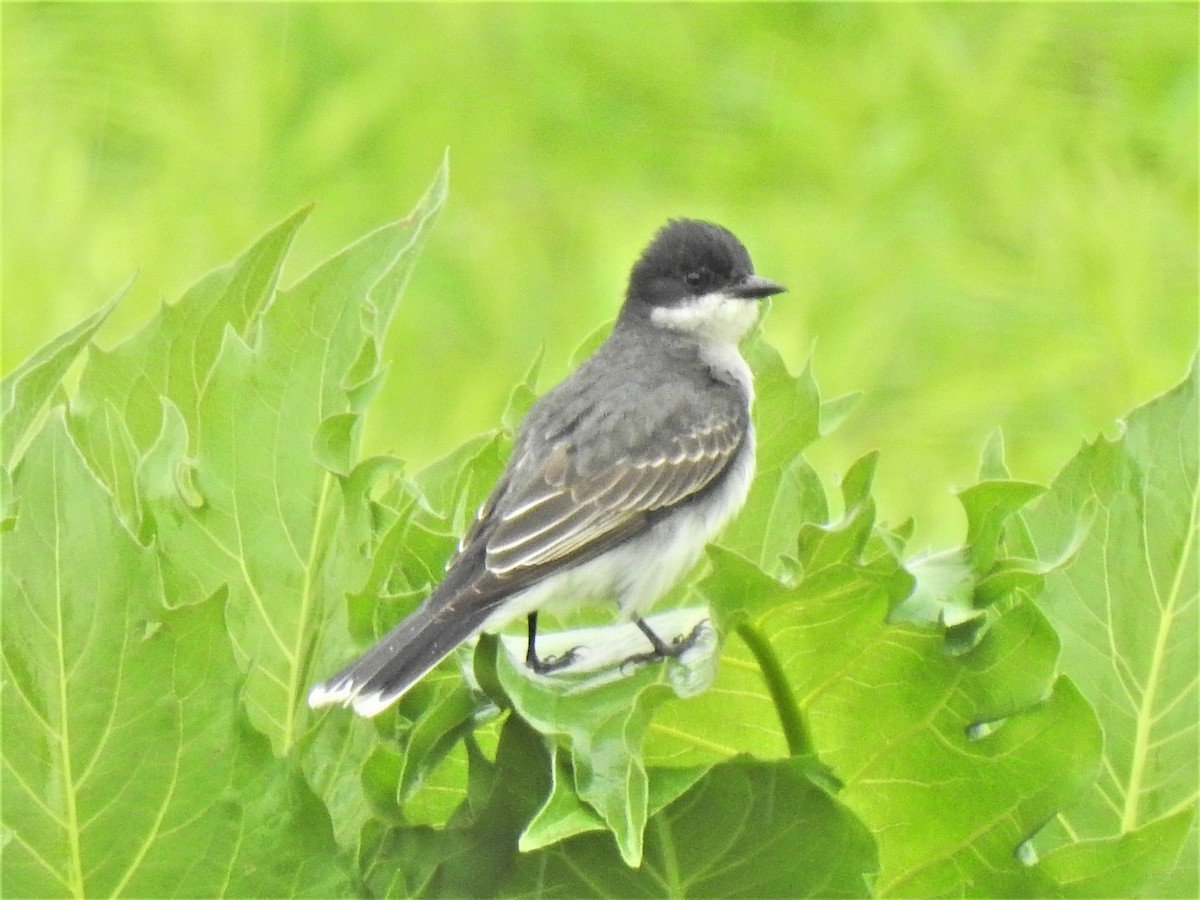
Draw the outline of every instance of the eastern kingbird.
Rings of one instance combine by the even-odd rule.
[[[537,611],[589,599],[615,599],[623,618],[635,621],[653,649],[630,659],[641,661],[678,655],[696,640],[699,630],[668,644],[641,619],[641,614],[696,562],[705,544],[744,503],[753,474],[752,377],[737,345],[758,319],[759,301],[786,288],[754,273],[747,250],[731,232],[710,222],[684,219],[670,221],[658,231],[632,268],[625,301],[610,335],[578,368],[534,403],[519,426],[510,459],[448,565],[443,580],[418,607],[355,661],[309,690],[308,703],[314,707],[341,702],[365,717],[381,712],[459,645],[482,631],[495,631],[523,616],[528,620],[527,666],[540,673],[569,665],[576,652],[540,659],[535,650]]]

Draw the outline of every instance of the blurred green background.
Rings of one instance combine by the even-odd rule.
[[[1180,378],[1197,346],[1197,5],[489,5],[3,5],[3,370],[138,276],[100,341],[110,344],[301,203],[318,202],[284,277],[289,282],[351,239],[409,210],[449,146],[452,192],[390,335],[391,372],[372,418],[368,449],[393,451],[419,466],[496,421],[508,390],[545,346],[544,386],[560,377],[576,344],[616,313],[629,265],[655,228],[671,215],[708,216],[732,228],[749,246],[759,271],[792,288],[774,304],[765,332],[797,371],[812,353],[824,393],[865,392],[856,413],[813,451],[818,470],[831,477],[864,451],[881,449],[880,506],[890,521],[918,516],[917,546],[951,540],[963,526],[951,489],[971,484],[985,435],[1003,425],[1015,475],[1045,481],[1085,439]]]

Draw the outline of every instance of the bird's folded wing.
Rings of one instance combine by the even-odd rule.
[[[731,462],[746,436],[748,423],[740,416],[714,418],[644,449],[628,451],[594,472],[582,476],[577,470],[574,447],[570,439],[556,442],[535,475],[517,489],[509,488],[485,507],[486,521],[477,536],[486,540],[486,568],[493,576],[506,577],[531,568],[556,567],[616,545],[642,530],[656,511],[668,509],[703,491]]]

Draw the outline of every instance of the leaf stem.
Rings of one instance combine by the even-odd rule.
[[[814,753],[803,716],[779,659],[769,641],[757,628],[747,622],[737,627],[737,632],[749,648],[755,659],[774,706],[791,755],[795,756]]]

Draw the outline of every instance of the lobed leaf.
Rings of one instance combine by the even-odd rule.
[[[72,425],[107,480],[120,482],[122,466],[107,463],[114,455],[103,411],[113,408],[144,455],[137,474],[141,489],[135,515],[160,548],[168,605],[194,604],[224,590],[230,641],[247,678],[243,695],[252,723],[269,737],[276,754],[284,755],[305,731],[310,717],[303,701],[318,624],[365,575],[367,561],[358,551],[370,542],[370,524],[357,511],[367,502],[370,480],[348,482],[357,492],[346,492],[341,482],[352,469],[357,429],[385,329],[420,243],[444,197],[444,170],[410,219],[378,230],[320,267],[291,289],[275,292],[275,283],[287,249],[306,210],[283,222],[235,263],[211,275],[113,353],[91,359],[72,407]]]
[[[887,613],[910,589],[911,579],[894,556],[875,547],[869,537],[874,508],[869,499],[871,460],[867,457],[846,476],[844,518],[823,528],[807,527],[800,554],[804,575],[794,585],[772,584],[747,571],[748,563],[730,554],[714,554],[714,572],[701,586],[715,609],[739,609],[739,634],[749,635],[747,666],[764,659],[761,693],[774,699],[793,750],[811,745],[843,786],[837,797],[860,817],[878,842],[880,869],[874,890],[881,895],[929,895],[967,890],[979,895],[1013,895],[1037,890],[1046,880],[1019,862],[1018,847],[1095,776],[1101,739],[1090,709],[1069,682],[1054,677],[1057,641],[1049,625],[1027,601],[1004,612],[973,649],[959,656],[945,654],[939,632],[887,624]]]
[[[226,643],[213,639],[223,631],[220,597],[179,610],[167,610],[153,552],[139,544],[123,525],[104,486],[89,469],[58,408],[32,442],[14,477],[23,504],[12,531],[4,535],[3,700],[4,881],[6,893],[15,896],[166,896],[178,894],[326,895],[348,891],[351,877],[332,850],[324,809],[298,775],[277,763],[262,737],[245,727],[237,699],[243,680]]]
[[[701,691],[711,682],[715,663],[715,636],[706,623],[706,610],[677,610],[646,618],[648,625],[668,641],[691,634],[696,627],[707,630],[698,642],[677,658],[632,667],[627,659],[648,649],[646,639],[635,626],[593,628],[547,634],[538,642],[542,655],[558,656],[578,647],[583,660],[549,676],[537,676],[524,666],[524,639],[504,639],[497,666],[500,684],[517,714],[540,733],[552,737],[569,756],[572,788],[582,808],[572,805],[569,816],[544,808],[522,839],[524,849],[548,844],[547,828],[557,839],[574,832],[562,824],[567,817],[579,828],[594,828],[593,813],[613,835],[626,865],[636,867],[641,863],[644,831],[651,808],[650,779],[642,759],[642,742],[656,707],[673,694],[686,697]],[[564,791],[557,780],[549,804],[562,807]]]
[[[1064,841],[1091,840],[1100,842],[1094,859],[1109,869],[1113,860],[1132,854],[1124,873],[1110,873],[1117,880],[1085,882],[1099,893],[1131,888],[1130,869],[1143,872],[1135,891],[1166,896],[1194,896],[1200,888],[1195,814],[1200,783],[1195,762],[1200,756],[1198,673],[1200,669],[1200,471],[1197,460],[1197,371],[1196,364],[1178,387],[1131,413],[1119,438],[1087,443],[1056,479],[1046,497],[1024,516],[1037,547],[1056,547],[1072,529],[1080,507],[1094,505],[1095,521],[1071,566],[1048,576],[1039,604],[1062,638],[1062,667],[1096,708],[1105,732],[1103,770],[1090,792],[1068,808],[1042,839],[1043,852]],[[1168,874],[1159,859],[1148,864],[1141,833],[1172,836],[1171,847],[1182,850]],[[1071,854],[1073,871],[1079,864],[1081,851]],[[1184,834],[1180,822],[1191,822]]]
[[[125,292],[124,288],[110,300],[81,322],[48,343],[12,370],[0,383],[0,466],[10,471],[19,460],[26,444],[35,432],[38,416],[47,406],[72,365],[87,346]]]
[[[647,831],[645,860],[639,869],[628,868],[609,842],[594,834],[581,835],[553,848],[522,856],[501,891],[503,896],[552,897],[668,896],[678,897],[865,897],[875,865],[875,843],[859,821],[825,792],[809,758],[796,758],[768,763],[739,756],[710,769],[692,788],[651,818]]]

